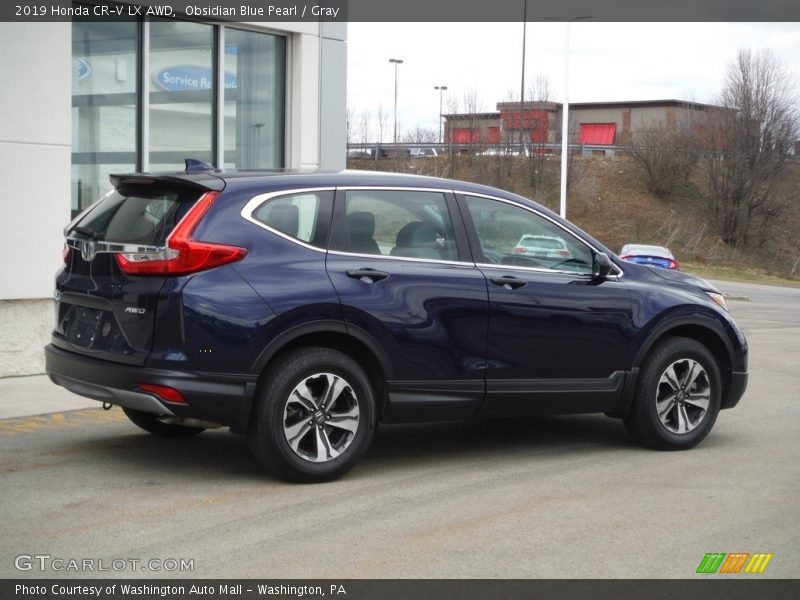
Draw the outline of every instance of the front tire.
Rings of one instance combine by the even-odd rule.
[[[634,438],[645,446],[661,450],[681,450],[691,448],[704,439],[714,425],[721,403],[721,383],[720,370],[716,360],[707,347],[690,338],[672,337],[662,341],[653,349],[643,368],[631,412],[625,419],[625,425]]]
[[[174,438],[184,438],[193,436],[203,432],[205,429],[169,423],[165,423],[159,420],[158,415],[129,408],[122,407],[123,411],[130,421],[142,429],[148,432],[161,437]]]
[[[376,425],[376,404],[370,380],[358,363],[343,353],[328,348],[307,348],[290,352],[277,361],[265,375],[257,393],[255,412],[248,431],[248,443],[256,459],[270,470],[282,477],[297,482],[322,482],[336,479],[351,469],[365,453],[373,437]]]

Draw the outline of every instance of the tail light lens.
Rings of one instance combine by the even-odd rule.
[[[62,255],[64,263],[68,265],[70,261],[72,253],[72,248],[65,243],[62,251]]]
[[[629,261],[632,256],[633,255],[624,255],[620,257],[622,260]]]
[[[557,250],[557,254],[562,257],[569,258],[567,257],[571,257],[571,252],[568,250]]]
[[[240,247],[195,240],[192,235],[197,226],[218,196],[218,192],[208,192],[201,197],[178,224],[166,240],[166,246],[162,252],[156,255],[150,254],[121,253],[116,255],[117,263],[123,272],[130,275],[183,275],[218,267],[241,259],[247,254],[247,250]]]
[[[669,259],[670,261],[670,265],[669,263],[668,269],[675,270],[679,269],[679,262],[675,259]]]
[[[512,253],[515,254],[525,254],[528,250],[524,247],[518,246],[513,248]]]

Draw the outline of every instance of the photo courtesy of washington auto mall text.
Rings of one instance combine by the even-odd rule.
[[[320,585],[282,584],[255,583],[249,581],[245,583],[187,583],[151,584],[118,582],[97,584],[53,583],[40,583],[36,584],[16,583],[14,589],[14,596],[20,598],[44,598],[56,600],[60,597],[105,599],[112,598],[168,598],[176,600],[183,598],[212,598],[216,597],[246,599],[265,597],[308,598],[336,597],[347,598],[346,586],[340,583]]]

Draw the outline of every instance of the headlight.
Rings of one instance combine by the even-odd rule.
[[[722,294],[711,292],[706,291],[706,294],[716,303],[726,311],[729,311],[725,300]]]

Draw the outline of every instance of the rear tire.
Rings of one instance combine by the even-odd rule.
[[[704,439],[714,425],[721,403],[721,383],[720,370],[715,358],[705,346],[690,338],[672,337],[659,342],[648,357],[642,370],[631,412],[624,420],[626,427],[636,440],[646,446],[661,450],[681,450],[691,448]]]
[[[312,347],[292,351],[279,359],[265,374],[257,393],[256,405],[247,436],[249,447],[258,461],[274,473],[288,480],[310,483],[334,480],[348,471],[360,460],[371,442],[376,426],[376,404],[370,379],[357,362],[343,353],[327,348]]]
[[[159,420],[159,416],[154,414],[128,408],[122,407],[123,411],[126,415],[135,425],[148,432],[161,437],[174,438],[184,438],[193,436],[203,432],[206,429],[168,423],[165,423]]]

